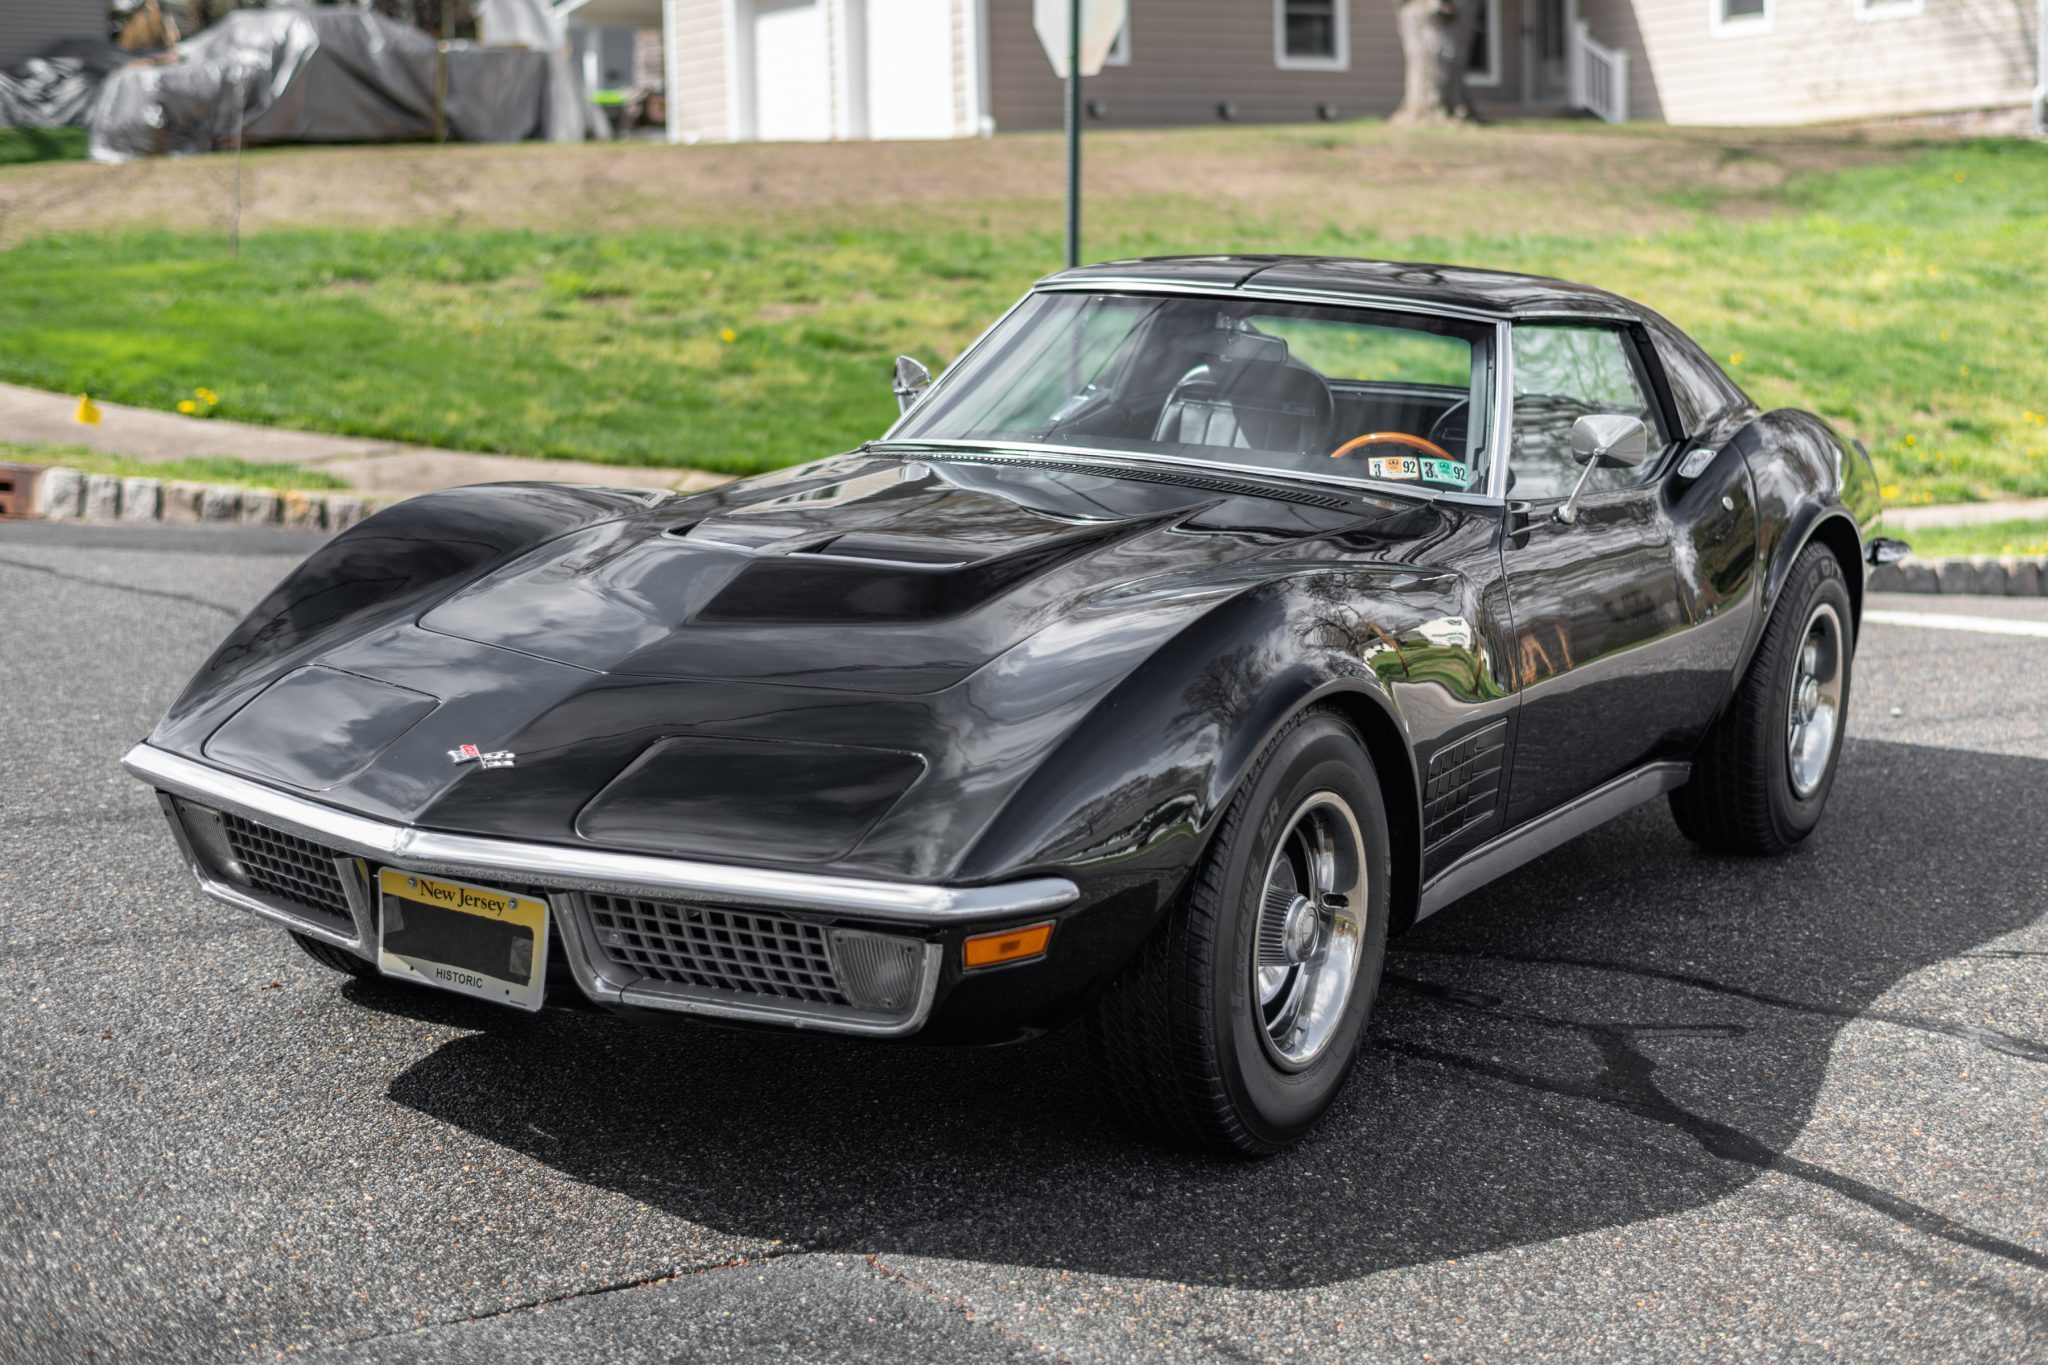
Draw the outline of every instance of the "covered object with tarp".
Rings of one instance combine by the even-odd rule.
[[[102,40],[75,38],[54,43],[41,54],[0,70],[0,127],[57,127],[84,123],[92,99],[107,74],[132,59],[132,55]]]
[[[120,68],[108,75],[87,118],[90,156],[99,161],[120,161],[147,155],[206,152],[246,144],[414,141],[442,137],[465,141],[516,141],[549,134],[549,62],[541,51],[439,43],[426,33],[368,11],[351,9],[240,10],[174,48],[164,59]]]

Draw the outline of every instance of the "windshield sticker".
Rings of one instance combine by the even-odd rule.
[[[1454,484],[1465,487],[1470,481],[1470,469],[1464,464],[1453,461],[1425,458],[1420,461],[1422,478],[1427,481]]]
[[[1368,460],[1369,473],[1371,477],[1389,480],[1417,480],[1420,476],[1419,461],[1414,457],[1403,456],[1399,457],[1373,457]]]

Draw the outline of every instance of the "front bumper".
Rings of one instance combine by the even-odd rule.
[[[1074,882],[1049,876],[975,888],[898,882],[719,864],[435,832],[352,814],[141,743],[123,757],[124,768],[157,790],[181,851],[204,892],[220,901],[375,962],[378,939],[373,877],[378,866],[518,888],[546,896],[575,985],[598,1006],[698,1015],[876,1037],[908,1035],[925,1025],[945,966],[942,937],[969,925],[993,928],[1060,911],[1080,896]],[[232,837],[243,854],[225,859],[216,848]],[[237,880],[222,863],[261,865]]]

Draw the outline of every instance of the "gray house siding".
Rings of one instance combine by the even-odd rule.
[[[40,54],[55,41],[77,38],[107,38],[108,8],[105,0],[0,0],[0,65],[8,65]]]
[[[1630,51],[1632,117],[1688,124],[1789,124],[2024,104],[2034,81],[2034,4],[2017,0],[1921,0],[1915,13],[1911,1],[1870,17],[1859,17],[1858,0],[1770,0],[1768,24],[1714,34],[1712,0],[1581,0],[1581,12],[1601,41]]]
[[[1387,114],[1399,103],[1403,61],[1388,0],[1349,0],[1349,69],[1344,71],[1281,70],[1274,63],[1273,0],[1130,0],[1130,65],[1110,68],[1086,82],[1086,98],[1103,102],[1104,115],[1094,123],[1110,126],[1216,123],[1219,103],[1234,103],[1239,119],[1252,122],[1314,121],[1320,104],[1333,104],[1340,118]],[[987,0],[991,114],[997,131],[1058,127],[1062,121],[1062,84],[1054,77],[1032,25],[1031,0]]]

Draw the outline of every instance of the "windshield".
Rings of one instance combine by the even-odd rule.
[[[1049,291],[1027,299],[892,432],[890,440],[1053,445],[1119,453],[1165,455],[1252,468],[1410,483],[1436,490],[1484,489],[1491,418],[1492,327],[1488,324],[1397,312],[1254,300]]]

